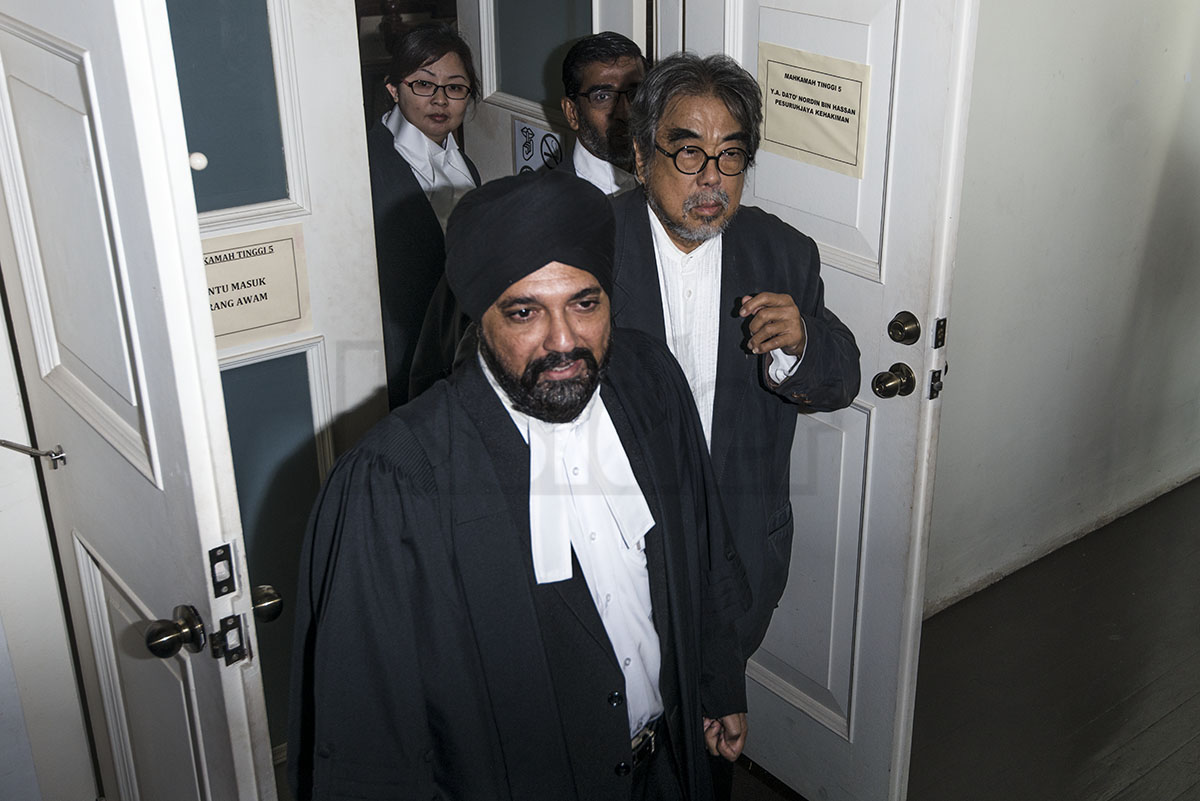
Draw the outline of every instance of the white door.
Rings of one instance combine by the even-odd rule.
[[[211,632],[222,619],[241,625],[241,643],[254,650],[254,633],[212,329],[205,297],[198,231],[165,8],[161,2],[10,0],[0,18],[0,260],[35,436],[43,447],[63,446],[67,464],[43,471],[106,796],[123,799],[270,799],[275,797],[258,664],[252,656],[228,663],[213,657],[208,646],[161,660],[150,655],[143,640],[148,624],[182,604],[194,606]],[[227,569],[237,589],[218,598],[211,576]]]
[[[966,101],[974,27],[974,0],[724,0],[706,0],[689,4],[684,44],[699,53],[727,52],[758,76],[760,42],[869,66],[869,86],[858,110],[866,120],[861,179],[762,150],[748,180],[743,202],[762,207],[815,238],[820,245],[827,303],[855,333],[862,353],[863,388],[852,406],[838,413],[801,416],[793,450],[792,489],[796,528],[789,584],[764,643],[748,668],[751,726],[747,755],[809,799],[865,801],[904,798],[923,599],[923,575],[939,403],[930,397],[933,371],[945,371],[943,352],[935,343],[936,319],[946,317]],[[905,363],[916,375],[913,394],[882,399],[871,390],[873,376]],[[912,312],[922,329],[916,344],[903,345],[888,338],[889,321],[900,311]]]

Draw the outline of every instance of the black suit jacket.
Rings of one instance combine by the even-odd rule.
[[[367,130],[367,139],[388,388],[389,406],[393,408],[406,402],[413,356],[430,301],[444,272],[445,254],[444,234],[436,215],[410,166],[395,149],[393,135],[382,123],[376,122]],[[477,187],[480,182],[478,171],[464,152],[464,158]]]
[[[857,394],[859,383],[859,354],[852,332],[824,305],[819,253],[813,240],[759,208],[741,206],[723,235],[717,368],[711,439],[711,461],[739,555],[745,565],[754,598],[754,609],[738,623],[742,649],[748,658],[761,643],[773,611],[786,585],[793,531],[790,497],[790,456],[798,412],[835,410],[847,406]],[[640,187],[613,200],[618,225],[612,306],[616,325],[640,329],[665,342],[665,329],[653,242],[644,191]],[[764,373],[769,359],[747,351],[747,321],[737,316],[741,297],[764,291],[786,293],[793,297],[808,329],[805,356],[793,375],[780,386],[772,386]]]
[[[629,729],[623,702],[623,677],[589,593],[579,580],[538,586],[533,578],[528,529],[528,449],[476,362],[470,358],[452,376],[388,416],[339,461],[318,498],[303,551],[297,603],[289,741],[289,776],[297,800],[345,798],[557,801],[628,798],[631,780],[614,769],[629,757]],[[657,523],[646,537],[654,621],[664,656],[660,684],[672,746],[687,798],[700,801],[712,798],[700,719],[745,710],[743,664],[732,623],[745,597],[745,579],[726,532],[689,389],[666,348],[637,331],[615,331],[610,368],[600,390]]]

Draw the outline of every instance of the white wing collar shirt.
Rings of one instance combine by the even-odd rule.
[[[708,447],[711,449],[717,363],[720,314],[721,267],[723,251],[723,234],[706,240],[689,253],[684,253],[671,240],[664,226],[652,209],[648,209],[661,295],[667,345],[683,370],[695,400]],[[791,356],[778,349],[770,351],[769,378],[778,385],[793,373],[803,357]]]
[[[591,594],[625,678],[628,720],[631,735],[663,712],[658,685],[662,653],[653,621],[644,537],[655,523],[598,389],[579,416],[571,423],[555,424],[542,421],[516,410],[481,357],[483,372],[530,449],[529,503],[531,548],[536,581],[541,584],[567,580],[572,576],[571,552],[573,547]]]
[[[638,185],[635,176],[596,156],[577,142],[573,152],[573,164],[577,175],[591,183],[609,196],[617,196]]]
[[[444,232],[451,212],[463,195],[475,188],[475,184],[453,134],[447,134],[445,147],[441,147],[405,119],[397,105],[382,117],[382,122],[394,136],[394,148],[410,166],[433,209]]]

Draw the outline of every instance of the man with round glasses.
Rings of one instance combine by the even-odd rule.
[[[575,173],[611,196],[622,193],[636,186],[633,170],[633,155],[628,126],[630,108],[646,70],[646,62],[637,44],[621,34],[606,31],[579,39],[569,50],[563,61],[562,74],[564,93],[561,104],[568,123],[577,136],[572,162]]]
[[[739,638],[746,658],[759,647],[787,579],[793,530],[789,490],[791,449],[798,411],[829,411],[847,406],[858,392],[860,356],[851,331],[824,306],[819,253],[813,240],[759,208],[739,206],[746,173],[758,148],[762,116],[759,84],[730,57],[679,53],[665,59],[649,71],[636,96],[631,121],[637,175],[645,188],[616,198],[617,245],[612,302],[616,324],[645,331],[664,341],[681,364],[695,399],[736,548],[744,563],[754,596],[752,609],[739,620]]]

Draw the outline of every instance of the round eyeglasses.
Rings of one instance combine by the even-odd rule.
[[[439,89],[443,91],[447,99],[454,100],[464,100],[469,96],[471,91],[470,86],[458,83],[453,83],[445,85],[439,85],[426,80],[420,79],[402,83],[408,86],[415,95],[426,97],[433,97]]]
[[[624,95],[631,105],[634,100],[640,85],[635,85],[627,89],[620,90],[604,87],[597,87],[584,92],[577,92],[574,97],[585,97],[591,106],[599,110],[606,110],[615,105],[619,96]]]
[[[672,153],[656,143],[655,148],[662,154],[671,158],[678,172],[688,175],[699,174],[705,170],[709,161],[716,161],[718,170],[721,174],[732,177],[744,172],[750,164],[750,155],[746,150],[737,147],[724,149],[715,155],[709,155],[701,148],[694,146],[685,146]]]

